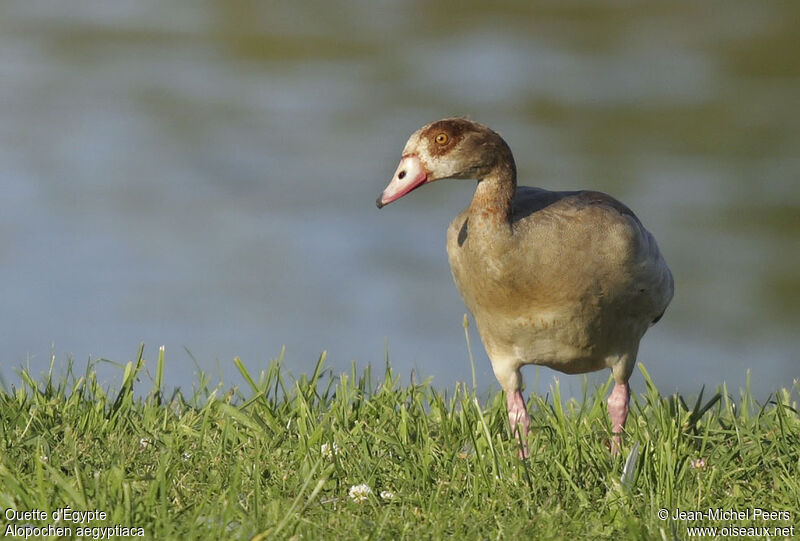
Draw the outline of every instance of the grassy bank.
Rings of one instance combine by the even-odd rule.
[[[769,532],[773,540],[800,534],[800,418],[797,407],[800,385],[776,392],[765,405],[756,403],[747,392],[700,393],[689,402],[678,396],[661,397],[644,369],[647,392],[634,397],[621,459],[612,459],[607,448],[608,427],[604,402],[608,387],[591,390],[582,401],[562,400],[556,386],[549,397],[532,397],[527,404],[532,415],[531,460],[520,461],[508,433],[503,396],[499,393],[480,401],[466,384],[445,391],[426,384],[403,386],[390,368],[374,379],[371,372],[334,374],[324,369],[324,355],[311,376],[289,377],[277,359],[257,377],[235,360],[247,384],[243,389],[212,389],[202,376],[192,396],[162,394],[163,349],[150,367],[155,376],[144,377],[142,354],[126,367],[121,387],[112,391],[100,385],[91,366],[81,375],[34,378],[23,372],[21,388],[0,390],[0,503],[2,532],[40,539],[61,527],[62,537],[143,536],[148,539],[402,539],[435,539],[452,536],[468,539],[606,538],[687,539],[693,526],[788,528]],[[661,520],[658,513],[710,509],[727,512],[706,519]],[[764,519],[756,509],[789,513]],[[731,516],[730,509],[747,515]]]

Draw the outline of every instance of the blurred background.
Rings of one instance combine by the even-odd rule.
[[[322,349],[335,372],[371,364],[381,374],[386,352],[405,383],[412,371],[443,389],[471,378],[462,322],[464,307],[451,278],[445,251],[445,227],[472,197],[473,181],[445,181],[429,186],[378,212],[373,203],[393,174],[407,137],[422,124],[445,116],[466,115],[501,132],[515,152],[521,183],[553,189],[589,188],[611,193],[633,208],[656,237],[674,273],[677,295],[662,321],[645,335],[639,355],[661,391],[696,394],[702,385],[740,388],[752,369],[752,388],[761,399],[800,376],[800,95],[800,3],[730,2],[725,4],[601,3],[590,1],[464,3],[379,1],[277,3],[246,0],[149,0],[81,1],[5,0],[0,7],[0,370],[7,385],[17,382],[16,368],[46,371],[53,354],[60,372],[72,357],[81,372],[89,359],[132,360],[141,341],[151,371],[160,345],[166,345],[166,384],[191,389],[199,367],[230,385],[243,384],[231,359],[238,355],[255,375],[286,346],[285,365],[296,375],[312,370]],[[580,394],[583,378],[530,367],[524,370],[529,389],[545,393],[556,375],[569,394]],[[482,389],[497,385],[473,324],[472,343]],[[609,378],[606,371],[589,376],[590,386]],[[122,379],[114,368],[108,382]],[[638,370],[632,384],[643,387]]]

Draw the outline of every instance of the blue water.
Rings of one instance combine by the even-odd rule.
[[[383,364],[387,347],[394,368],[407,379],[412,370],[443,388],[471,378],[462,325],[464,308],[451,279],[444,248],[445,226],[472,196],[472,182],[450,181],[429,186],[378,212],[373,203],[394,170],[408,134],[438,117],[465,114],[502,132],[515,151],[521,183],[559,189],[592,188],[612,193],[632,207],[656,236],[676,278],[676,296],[664,319],[645,336],[639,355],[663,392],[697,393],[701,385],[740,387],[751,368],[753,388],[762,396],[800,377],[797,330],[800,315],[799,184],[800,76],[790,9],[745,3],[723,15],[695,7],[630,12],[578,3],[571,9],[466,7],[458,20],[444,6],[361,2],[339,8],[288,6],[268,13],[259,3],[121,2],[75,2],[59,7],[32,1],[5,2],[0,19],[0,310],[2,376],[14,384],[16,366],[46,371],[52,354],[60,371],[70,357],[82,368],[89,359],[132,360],[141,341],[151,369],[160,344],[166,347],[168,385],[191,388],[199,367],[230,385],[243,384],[231,360],[238,355],[255,374],[286,346],[285,364],[294,374],[310,371],[323,349],[333,370]],[[472,342],[482,387],[495,384],[488,362],[473,328]],[[579,394],[583,378],[558,375],[568,394]],[[541,368],[536,391],[547,391],[555,372]],[[108,382],[122,375],[110,368]],[[605,382],[604,372],[589,381]]]

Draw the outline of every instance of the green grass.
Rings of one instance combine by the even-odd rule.
[[[609,430],[604,401],[609,386],[587,391],[581,400],[561,400],[557,383],[548,397],[532,396],[527,404],[532,417],[531,459],[520,461],[508,430],[504,399],[498,392],[481,401],[470,385],[461,384],[444,391],[426,383],[405,386],[387,364],[384,374],[374,379],[370,371],[335,374],[324,368],[324,353],[311,376],[290,377],[278,358],[256,377],[237,358],[235,362],[246,383],[244,389],[211,388],[202,373],[191,397],[162,394],[163,348],[155,363],[155,377],[143,383],[143,356],[125,366],[121,387],[113,392],[99,384],[92,364],[79,376],[69,370],[65,376],[20,374],[21,387],[0,390],[0,524],[4,533],[9,525],[70,526],[74,538],[78,527],[139,527],[147,539],[489,539],[687,539],[687,526],[800,526],[800,418],[796,404],[800,385],[774,393],[765,404],[757,404],[746,389],[734,399],[723,385],[711,398],[701,392],[689,403],[679,396],[662,397],[642,366],[647,392],[634,397],[622,457],[612,458],[606,446]],[[717,508],[749,512],[749,519],[662,521],[657,516],[660,508],[690,510]],[[106,512],[105,519],[79,522],[8,518],[8,510],[53,512],[65,508]],[[791,518],[767,521],[753,518],[753,508],[789,512]],[[350,487],[366,483],[373,492],[360,503],[349,497]],[[100,537],[102,529],[84,535]]]

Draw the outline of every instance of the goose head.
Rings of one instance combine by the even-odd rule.
[[[400,162],[390,182],[375,203],[380,208],[400,198],[423,185],[437,180],[451,178],[467,178],[481,180],[500,166],[509,166],[514,171],[514,162],[509,147],[499,135],[484,125],[462,118],[447,118],[427,124],[412,134],[405,145]]]

